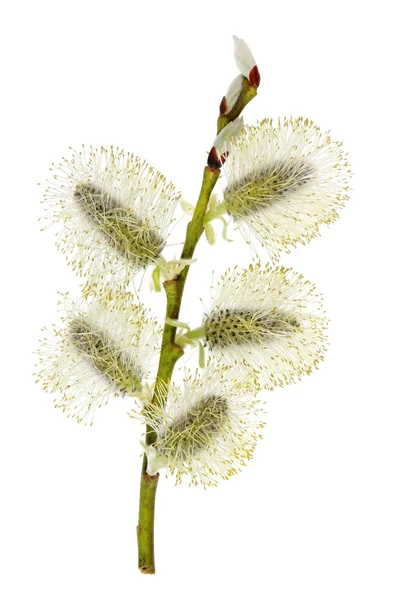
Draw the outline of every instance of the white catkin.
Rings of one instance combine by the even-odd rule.
[[[224,195],[225,208],[248,243],[255,239],[268,249],[271,259],[276,261],[283,250],[287,252],[299,243],[306,244],[319,233],[321,224],[329,224],[336,220],[348,197],[350,170],[347,158],[339,143],[332,141],[328,133],[322,133],[316,125],[305,118],[274,120],[267,119],[254,126],[246,126],[241,135],[229,142],[229,157],[223,167],[226,184]]]
[[[63,158],[59,165],[52,167],[53,179],[45,183],[44,202],[47,220],[58,225],[56,245],[67,257],[72,268],[87,279],[86,291],[97,291],[112,282],[113,287],[123,289],[130,283],[133,274],[146,266],[155,264],[165,245],[173,220],[173,213],[181,197],[164,176],[141,159],[118,148],[83,148],[79,151],[72,151],[68,158]]]
[[[165,408],[150,407],[146,415],[146,421],[157,434],[157,441],[154,446],[147,447],[148,471],[151,475],[163,465],[175,476],[177,484],[186,479],[193,485],[216,486],[219,479],[226,479],[240,471],[252,457],[263,423],[261,418],[262,410],[251,391],[233,378],[224,365],[209,363],[204,372],[185,377],[182,389],[172,384],[169,389]]]
[[[206,343],[212,354],[232,368],[238,377],[259,387],[270,389],[292,383],[303,375],[311,372],[323,358],[327,343],[326,334],[327,321],[323,309],[321,295],[316,292],[314,285],[292,270],[282,267],[263,266],[256,262],[244,271],[236,267],[230,269],[223,275],[214,295],[212,307],[205,316],[203,326],[205,331]]]
[[[146,379],[152,371],[154,360],[159,350],[161,330],[158,324],[141,305],[135,305],[133,296],[128,293],[112,298],[110,294],[89,302],[82,298],[77,302],[72,302],[66,294],[62,296],[62,311],[61,326],[54,326],[50,329],[43,329],[45,336],[40,342],[37,378],[44,390],[54,395],[54,403],[56,407],[61,408],[66,415],[86,424],[93,424],[95,409],[107,404],[111,397],[128,395],[133,396],[140,393]]]

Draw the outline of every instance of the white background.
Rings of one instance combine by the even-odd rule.
[[[399,519],[399,336],[398,297],[399,158],[397,31],[394,2],[291,2],[176,2],[94,1],[37,2],[10,3],[2,18],[1,203],[2,358],[1,443],[1,597],[6,600],[125,599],[156,595],[170,598],[266,598],[270,600],[399,599],[400,524]],[[253,461],[241,474],[211,490],[175,487],[172,479],[160,480],[156,520],[157,575],[145,577],[137,572],[135,535],[140,471],[139,425],[126,417],[127,400],[100,410],[93,428],[81,427],[53,408],[51,398],[42,392],[32,378],[40,327],[56,321],[57,290],[78,293],[78,281],[54,246],[52,230],[40,234],[41,190],[35,184],[47,178],[49,165],[66,153],[68,146],[115,144],[144,157],[175,182],[187,201],[195,202],[207,153],[213,140],[219,101],[236,72],[232,52],[232,33],[246,39],[256,56],[262,78],[259,95],[244,112],[248,123],[269,116],[307,116],[344,143],[354,170],[351,199],[338,221],[318,239],[284,257],[283,263],[300,271],[323,291],[330,321],[330,350],[320,370],[297,385],[267,395],[268,424]],[[237,237],[237,244],[220,243],[212,250],[204,243],[198,246],[198,260],[188,283],[194,301],[186,299],[181,317],[196,326],[203,315],[199,295],[208,305],[211,268],[215,278],[230,264],[246,265],[252,257]],[[158,295],[154,307],[163,314],[163,296]]]

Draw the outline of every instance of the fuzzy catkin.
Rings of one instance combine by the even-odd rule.
[[[228,270],[222,277],[215,291],[211,308],[205,316],[202,327],[207,345],[211,354],[233,369],[237,377],[260,388],[272,389],[289,384],[316,368],[326,352],[326,330],[327,322],[324,314],[321,295],[316,292],[315,286],[293,270],[282,267],[263,266],[258,262],[243,270],[235,267]]]
[[[298,118],[279,120],[266,119],[254,126],[246,126],[240,135],[231,139],[224,150],[230,154],[223,167],[223,173],[226,181],[223,205],[248,243],[256,240],[267,248],[272,260],[277,260],[282,251],[288,251],[299,243],[306,244],[319,233],[321,225],[335,222],[348,197],[349,183],[351,172],[347,158],[339,143],[332,141],[328,133],[324,133],[309,119]]]
[[[152,405],[144,407],[145,420],[157,437],[155,444],[147,447],[148,473],[153,476],[160,468],[166,467],[176,478],[177,484],[187,477],[193,485],[201,484],[205,487],[217,485],[219,479],[227,479],[241,470],[252,457],[263,426],[262,408],[249,387],[230,375],[226,366],[215,361],[209,362],[204,371],[185,378],[181,389],[172,384],[166,392],[166,406],[162,407]]]
[[[155,230],[150,229],[143,220],[139,218],[130,210],[121,204],[108,193],[103,191],[89,183],[82,183],[75,186],[74,197],[83,214],[96,227],[107,243],[111,246],[128,261],[140,268],[152,263],[160,256],[165,244],[163,237]]]
[[[46,182],[44,195],[45,217],[49,222],[58,226],[56,245],[66,256],[70,265],[78,274],[86,278],[85,295],[100,293],[106,288],[112,286],[116,295],[120,290],[122,295],[137,271],[157,263],[166,244],[168,235],[174,220],[174,211],[180,200],[180,195],[164,176],[141,159],[116,147],[94,149],[82,147],[80,151],[73,151],[57,165],[52,167],[53,179]]]
[[[54,404],[69,416],[85,424],[92,424],[96,409],[107,404],[111,397],[128,395],[135,396],[140,392],[152,370],[152,364],[159,350],[161,330],[157,323],[143,306],[135,304],[133,296],[129,293],[114,295],[110,291],[106,294],[88,302],[84,297],[73,303],[67,294],[62,295],[62,310],[61,325],[43,330],[45,335],[42,339],[37,353],[39,357],[37,377],[44,390],[54,395]]]

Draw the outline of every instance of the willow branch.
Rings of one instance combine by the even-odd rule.
[[[158,473],[154,478],[147,474],[147,458],[146,453],[143,458],[140,494],[139,521],[137,529],[138,545],[138,558],[139,568],[142,573],[150,574],[155,573],[154,544],[154,520],[155,498],[158,480]],[[197,245],[204,230],[203,222],[210,198],[212,192],[220,174],[219,168],[214,168],[213,162],[209,160],[209,165],[204,168],[202,184],[198,200],[191,220],[188,224],[181,259],[192,259]],[[152,402],[162,407],[166,401],[166,391],[170,383],[175,365],[178,360],[183,354],[183,350],[175,344],[176,327],[165,321],[158,369]],[[176,278],[164,282],[163,286],[167,295],[166,319],[178,320],[185,286],[190,266],[188,264]],[[228,114],[220,116],[218,120],[218,133],[229,123],[238,117],[246,105],[257,94],[257,89],[253,87],[244,79],[242,91],[235,105]],[[146,445],[153,445],[156,441],[156,433],[147,424],[146,431]],[[209,154],[215,151],[214,147]]]

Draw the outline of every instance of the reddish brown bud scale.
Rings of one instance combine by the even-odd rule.
[[[220,109],[220,116],[223,116],[227,114],[228,112],[228,104],[225,96],[224,96],[221,101],[219,109]]]
[[[215,147],[216,146],[213,146],[209,153],[207,163],[208,167],[214,171],[219,170],[222,164],[219,156]]]
[[[249,82],[252,87],[258,88],[260,84],[260,74],[257,65],[255,65],[251,70],[248,78]]]

